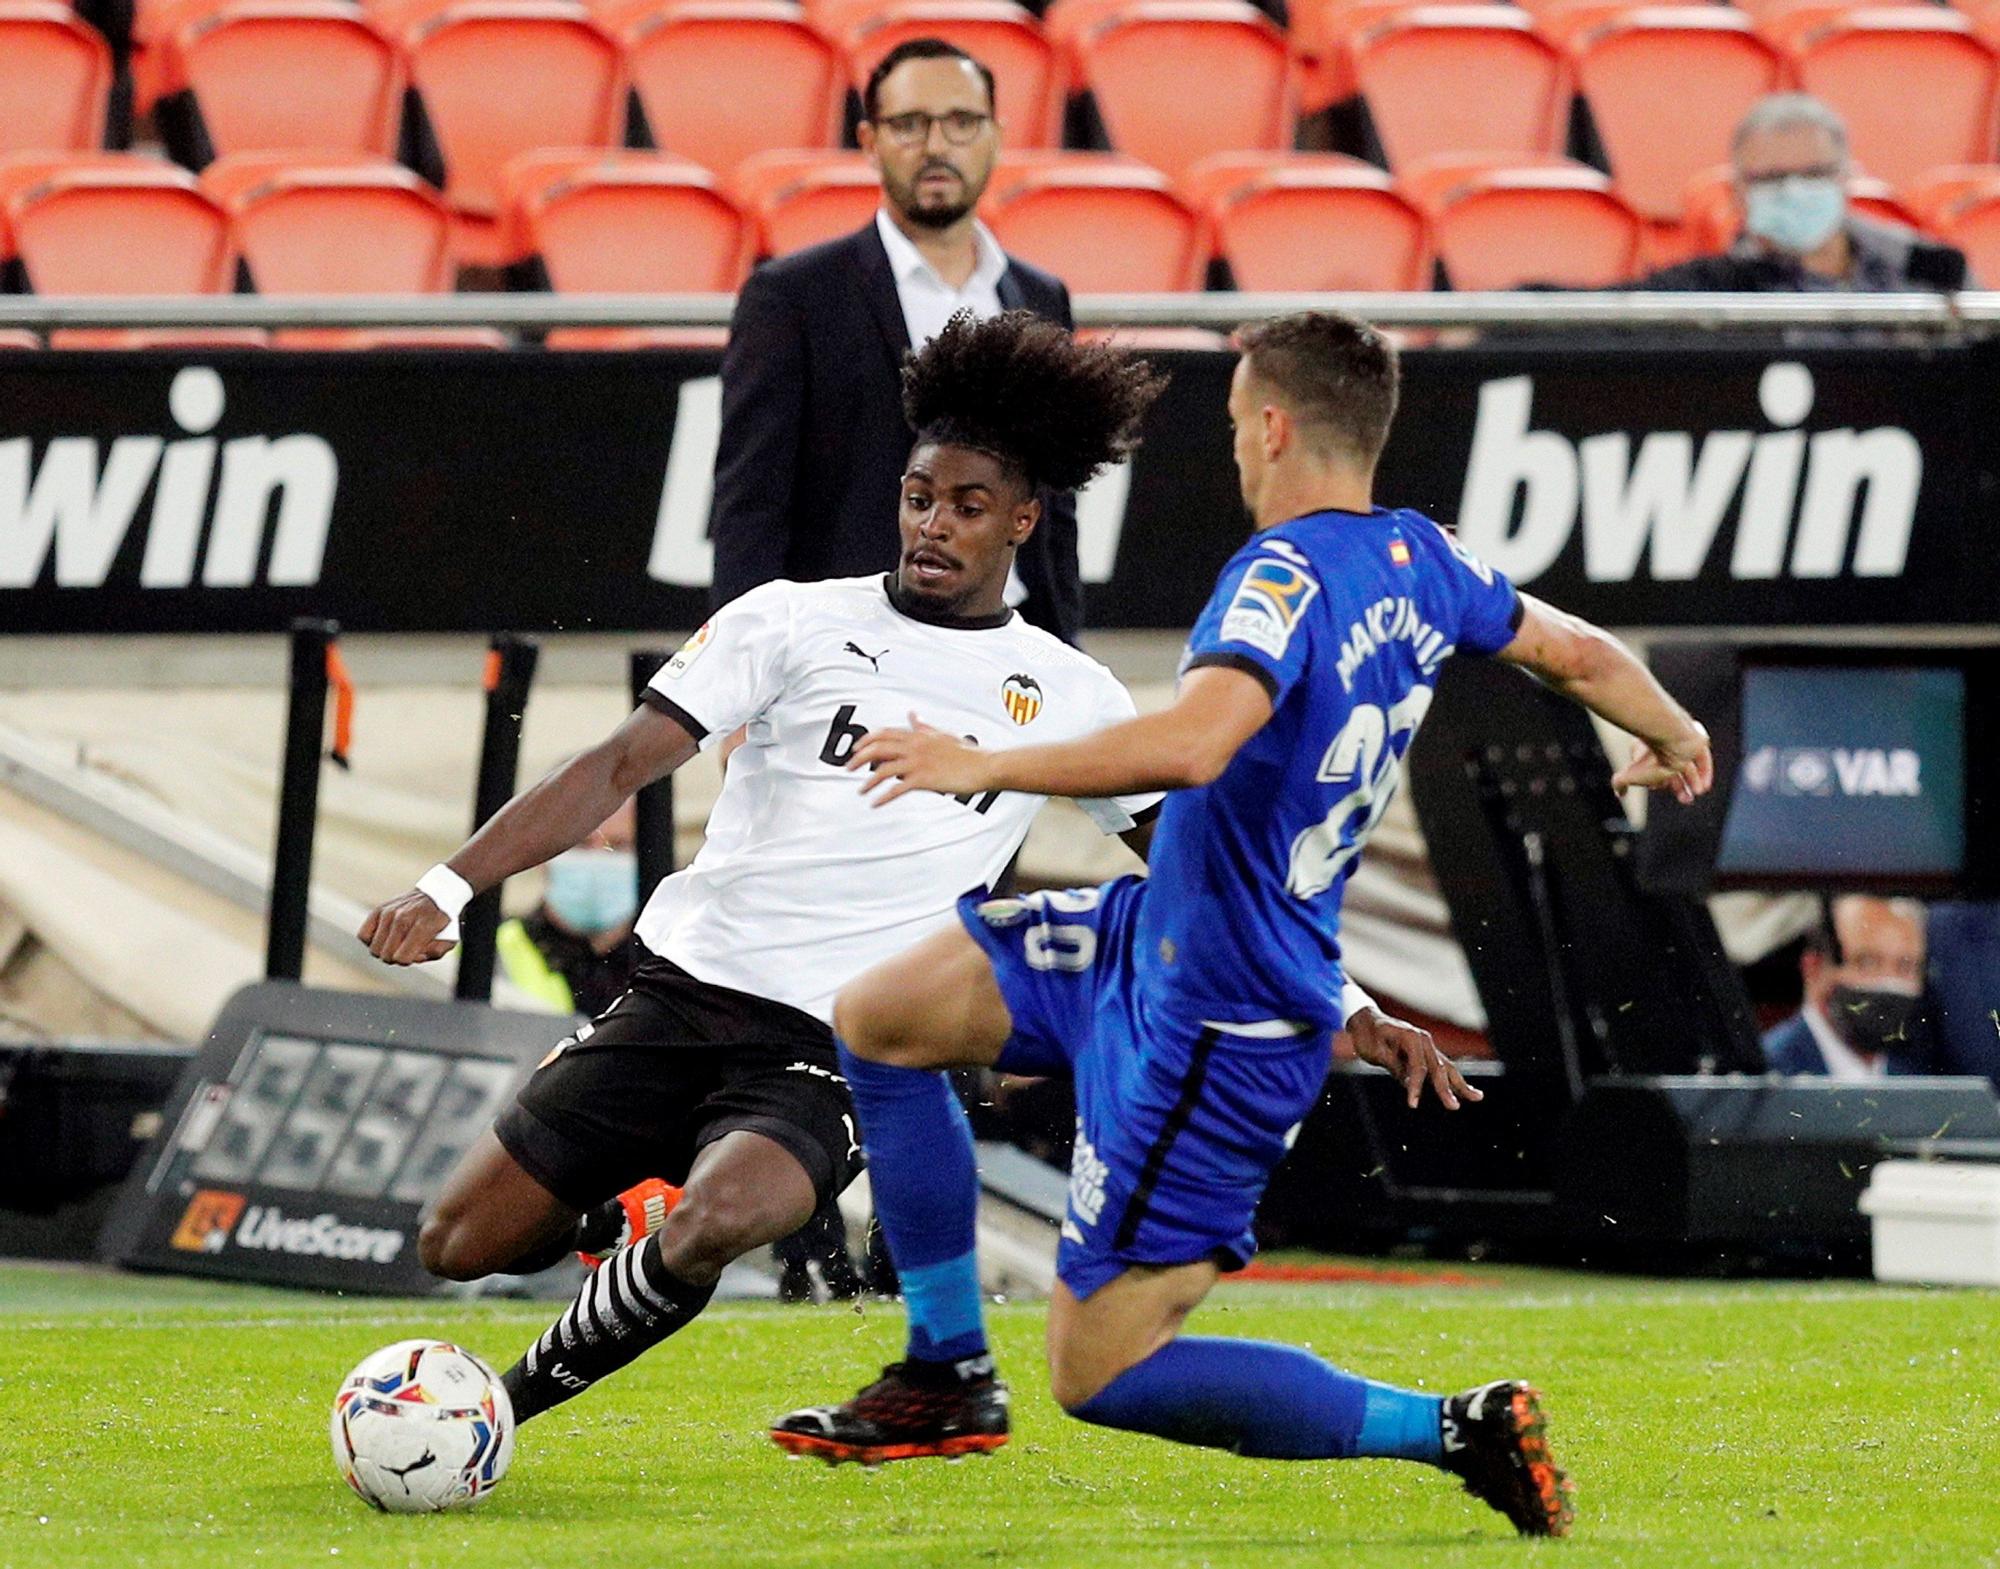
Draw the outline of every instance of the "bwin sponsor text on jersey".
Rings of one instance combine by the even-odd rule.
[[[1561,557],[1581,523],[1581,565],[1590,581],[1687,581],[1702,575],[1727,520],[1734,519],[1726,573],[1738,580],[1898,577],[1905,568],[1923,473],[1923,453],[1914,435],[1896,426],[1803,430],[1817,393],[1809,368],[1783,360],[1764,367],[1758,386],[1759,410],[1772,429],[1716,429],[1699,438],[1685,431],[1607,432],[1576,437],[1532,427],[1533,378],[1521,374],[1483,382],[1457,524],[1462,543],[1519,582],[1530,583]]]
[[[150,492],[137,580],[140,588],[179,589],[202,587],[249,587],[269,549],[264,581],[274,587],[309,587],[319,580],[338,483],[338,461],[330,443],[313,434],[247,435],[219,441],[210,435],[223,416],[226,400],[222,377],[209,366],[188,366],[174,376],[166,402],[178,439],[156,434],[126,434],[102,442],[95,436],[57,436],[41,446],[0,429],[0,589],[33,588],[51,568],[57,588],[98,587],[107,581]]]

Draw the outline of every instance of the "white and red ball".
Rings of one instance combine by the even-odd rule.
[[[498,1376],[480,1358],[454,1344],[430,1339],[408,1339],[386,1347],[365,1358],[341,1383],[331,1416],[331,1442],[337,1468],[356,1493],[375,1508],[395,1513],[423,1513],[470,1505],[485,1497],[503,1479],[513,1451],[515,1426],[510,1399]]]

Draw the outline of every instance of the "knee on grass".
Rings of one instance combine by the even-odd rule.
[[[1089,1422],[1093,1418],[1083,1409],[1119,1375],[1116,1371],[1107,1371],[1101,1363],[1094,1364],[1088,1355],[1066,1354],[1062,1348],[1052,1345],[1048,1350],[1048,1367],[1051,1395],[1070,1417]]]

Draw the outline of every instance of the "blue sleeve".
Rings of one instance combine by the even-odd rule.
[[[1461,545],[1453,534],[1438,526],[1438,533],[1447,548],[1442,558],[1460,607],[1456,647],[1463,652],[1491,655],[1510,644],[1518,630],[1525,608],[1518,592],[1509,579]]]
[[[1275,705],[1304,672],[1311,640],[1306,612],[1322,589],[1309,558],[1284,540],[1267,540],[1230,562],[1191,634],[1184,669],[1220,664],[1244,670],[1265,684]]]

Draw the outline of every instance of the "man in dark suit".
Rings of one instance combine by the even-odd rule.
[[[1805,993],[1800,1013],[1766,1033],[1762,1045],[1770,1071],[1857,1080],[1887,1075],[1932,1072],[1918,1015],[1925,963],[1923,907],[1915,901],[1852,895],[1826,901],[1800,961]]]
[[[891,570],[896,564],[898,487],[913,437],[902,416],[898,376],[904,353],[930,339],[958,309],[983,317],[1023,308],[1069,326],[1069,295],[1058,279],[1005,255],[974,213],[999,153],[991,72],[970,56],[937,39],[901,44],[878,65],[864,89],[859,140],[882,176],[884,200],[875,220],[853,235],[765,264],[747,281],[739,296],[722,370],[723,400],[711,529],[715,550],[713,600],[719,605],[772,578],[807,580]],[[1043,497],[1044,516],[1014,564],[1021,614],[1073,643],[1082,612],[1074,495]]]

